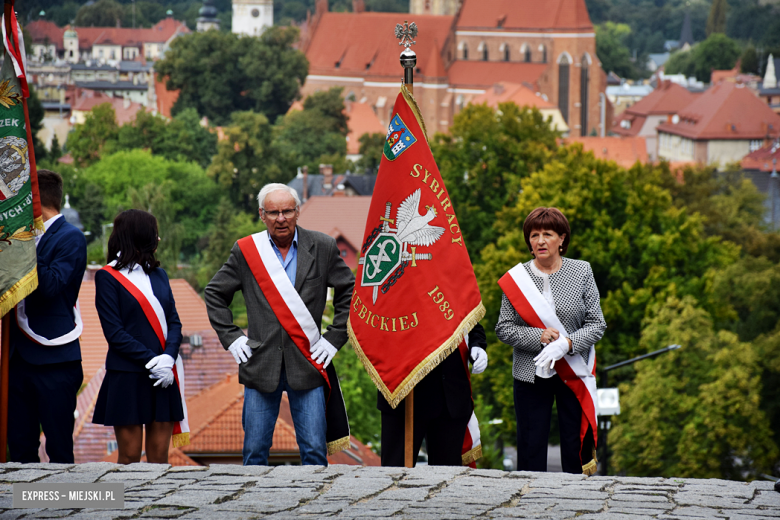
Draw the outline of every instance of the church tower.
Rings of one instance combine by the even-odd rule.
[[[215,0],[204,0],[202,8],[199,11],[199,16],[196,27],[198,32],[203,32],[212,29],[220,30],[220,22],[217,16],[218,12],[216,8],[213,4]]]
[[[232,33],[251,36],[259,36],[269,27],[273,25],[273,0],[232,0]]]

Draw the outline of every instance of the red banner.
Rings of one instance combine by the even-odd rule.
[[[473,270],[453,207],[429,146],[421,114],[409,91],[404,86],[395,103],[368,217],[351,306],[348,330],[355,350],[375,383],[391,406],[395,407],[421,379],[457,348],[463,337],[483,316],[485,312]]]

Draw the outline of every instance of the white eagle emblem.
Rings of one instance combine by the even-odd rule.
[[[436,209],[432,206],[426,206],[427,211],[424,215],[420,215],[419,210],[421,192],[421,188],[414,192],[401,203],[397,211],[396,218],[397,237],[399,242],[417,246],[429,246],[435,243],[443,234],[445,230],[443,227],[428,225],[436,217]]]

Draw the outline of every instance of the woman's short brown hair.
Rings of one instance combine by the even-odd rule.
[[[566,254],[570,240],[571,234],[570,226],[568,220],[562,212],[556,208],[537,207],[527,217],[524,223],[523,228],[524,237],[529,250],[533,250],[530,243],[530,235],[532,231],[546,229],[551,230],[560,235],[565,235],[562,247],[561,254]]]

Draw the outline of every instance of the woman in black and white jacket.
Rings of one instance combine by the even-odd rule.
[[[601,339],[606,327],[601,308],[599,294],[589,262],[564,258],[570,241],[571,231],[567,218],[557,208],[537,208],[528,215],[523,227],[525,240],[534,259],[523,264],[532,281],[568,332],[568,338],[552,327],[544,329],[529,326],[516,311],[506,294],[503,294],[499,320],[496,327],[496,333],[499,340],[513,347],[514,397],[517,425],[518,470],[547,471],[547,447],[553,401],[557,401],[560,430],[562,466],[564,472],[581,473],[587,469],[582,466],[592,459],[593,437],[590,429],[582,442],[580,432],[582,409],[576,396],[550,365],[566,356],[581,356],[587,366],[591,346]]]

